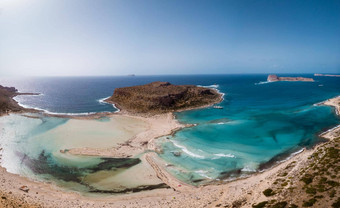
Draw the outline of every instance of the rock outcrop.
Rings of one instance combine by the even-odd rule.
[[[153,82],[145,85],[121,88],[115,89],[113,95],[105,101],[108,102],[113,103],[120,109],[133,113],[144,113],[155,114],[188,109],[191,108],[196,108],[216,103],[221,101],[222,97],[220,93],[213,89],[195,86],[193,85],[173,85],[168,82]]]
[[[314,82],[314,79],[313,78],[297,77],[279,77],[276,75],[269,75],[267,79],[268,82],[284,81],[301,81],[310,82]]]

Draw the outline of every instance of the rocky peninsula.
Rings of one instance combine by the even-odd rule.
[[[168,82],[154,82],[144,85],[120,88],[115,89],[113,95],[104,101],[115,104],[119,109],[127,111],[131,113],[152,114],[158,114],[189,109],[202,107],[214,104],[220,102],[222,99],[222,95],[217,90],[208,88],[191,85],[174,85]]]
[[[269,82],[284,81],[299,81],[310,82],[314,82],[314,79],[313,78],[297,77],[279,77],[276,75],[268,75],[267,81]]]
[[[0,116],[6,114],[13,112],[18,112],[18,113],[26,111],[30,111],[32,112],[36,110],[32,109],[26,109],[19,105],[13,98],[18,95],[40,95],[37,93],[19,93],[17,89],[13,87],[5,87],[1,85],[0,86]]]

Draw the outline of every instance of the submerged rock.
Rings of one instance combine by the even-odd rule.
[[[181,152],[177,151],[173,151],[172,154],[177,157],[181,156]]]

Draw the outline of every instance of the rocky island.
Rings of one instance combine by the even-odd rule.
[[[314,74],[314,76],[321,76],[334,77],[340,77],[340,75],[332,74]]]
[[[299,81],[310,82],[314,82],[314,79],[313,78],[297,77],[279,77],[276,75],[268,75],[267,81],[269,82],[284,81]]]
[[[104,101],[115,104],[120,109],[133,113],[142,113],[155,114],[164,113],[201,107],[214,104],[220,102],[223,96],[214,89],[189,85],[174,85],[168,82],[154,82],[144,85],[120,88],[115,89],[113,95]]]

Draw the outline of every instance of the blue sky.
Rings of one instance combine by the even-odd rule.
[[[197,0],[85,0],[0,0],[0,75],[56,76],[124,75],[133,73],[138,75],[161,74],[260,73],[340,73],[340,1],[324,0],[317,1],[287,0],[222,0],[203,1]]]

